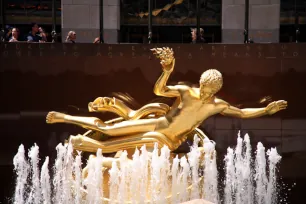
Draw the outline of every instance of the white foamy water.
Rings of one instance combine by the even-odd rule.
[[[257,148],[256,156],[255,171],[255,175],[256,189],[255,193],[256,201],[257,204],[265,204],[266,190],[267,189],[268,179],[266,173],[266,166],[265,147],[261,144],[263,143],[258,143]]]
[[[110,193],[109,194],[110,203],[114,203],[118,200],[118,196],[119,176],[119,171],[120,173],[118,166],[117,167],[117,162],[113,162],[112,165],[112,167],[109,172],[110,175],[109,190]]]
[[[227,150],[227,154],[225,158],[225,169],[226,173],[225,180],[224,199],[226,204],[230,204],[234,203],[235,184],[235,179],[236,181],[235,174],[234,157],[234,153],[233,149],[229,148]]]
[[[281,157],[274,148],[265,152],[265,148],[260,142],[258,143],[255,158],[255,162],[251,155],[251,145],[249,136],[246,134],[243,140],[239,135],[237,139],[237,145],[235,150],[228,148],[227,154],[225,158],[225,168],[226,172],[224,194],[224,203],[247,204],[277,204],[277,189],[276,166],[280,161]],[[268,162],[269,168],[267,172],[267,157],[268,155]],[[255,168],[252,168],[253,164]]]
[[[51,204],[51,186],[50,182],[49,167],[48,168],[49,162],[49,157],[46,157],[45,162],[43,164],[41,171],[40,181],[41,185],[42,195],[42,200],[44,204]]]
[[[198,146],[200,139],[195,135],[194,142],[188,155],[172,155],[167,146],[159,148],[155,145],[153,152],[148,152],[145,146],[135,150],[133,155],[129,158],[126,150],[122,152],[119,158],[113,160],[111,170],[103,167],[104,161],[109,163],[109,158],[104,158],[101,149],[87,161],[86,168],[82,165],[81,152],[73,152],[72,144],[60,145],[56,146],[57,156],[53,169],[53,177],[49,173],[49,160],[47,156],[40,170],[39,163],[39,148],[35,144],[29,151],[27,160],[23,144],[19,147],[18,152],[14,158],[14,163],[16,175],[16,185],[14,199],[14,203],[18,204],[29,203],[54,203],[68,204],[72,203],[81,204],[85,203],[94,204],[103,203],[103,199],[109,203],[124,203],[128,201],[132,203],[178,203],[200,198],[216,203],[241,204],[262,203],[277,204],[276,167],[281,158],[275,149],[266,151],[262,144],[258,144],[254,162],[251,153],[250,137],[246,135],[243,140],[239,135],[235,149],[228,148],[228,152],[225,158],[225,168],[224,189],[218,189],[218,175],[216,159],[215,143],[207,139],[203,140],[203,147]],[[224,191],[224,197],[219,197],[219,190]]]
[[[201,198],[208,200],[214,203],[219,203],[218,184],[218,175],[216,159],[215,143],[212,141],[207,140],[209,139],[204,139],[204,160],[202,163],[202,167],[204,170],[204,176],[202,184],[203,188],[203,192]]]
[[[267,187],[266,199],[266,203],[275,204],[277,204],[278,200],[277,199],[277,195],[278,191],[276,181],[276,165],[280,162],[281,158],[281,157],[277,152],[276,148],[272,148],[272,149],[267,151],[269,166],[269,179]]]
[[[81,152],[78,151],[77,153],[77,157],[76,155],[75,160],[73,168],[73,174],[75,175],[75,179],[74,186],[75,187],[74,192],[74,203],[77,204],[81,204],[82,202],[82,190],[81,192],[82,186],[82,170]]]
[[[201,155],[201,153],[198,147],[198,144],[200,140],[197,136],[195,136],[193,146],[192,145],[190,152],[186,155],[188,155],[188,161],[190,165],[191,169],[191,174],[192,180],[191,185],[192,183],[191,199],[196,199],[200,197],[200,191],[199,186],[200,182],[199,169],[200,160],[199,159]]]
[[[15,173],[16,171],[16,183],[15,187],[14,204],[23,204],[25,203],[26,195],[27,180],[29,173],[29,165],[26,158],[25,154],[25,150],[23,145],[20,145],[18,149],[18,151],[13,160],[14,168]]]
[[[63,183],[64,173],[65,168],[64,159],[66,155],[66,147],[61,144],[58,144],[56,148],[57,152],[57,157],[55,161],[54,167],[54,171],[53,186],[53,197],[52,199],[53,203],[62,203]]]
[[[30,190],[30,192],[26,203],[31,204],[40,204],[42,200],[42,194],[40,186],[40,180],[39,161],[39,148],[35,143],[34,145],[30,150],[28,154],[29,160],[30,158],[31,172],[31,176],[30,174],[32,187]]]

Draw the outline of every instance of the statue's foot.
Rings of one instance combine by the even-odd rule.
[[[50,124],[55,123],[60,123],[64,122],[64,118],[66,114],[61,113],[52,111],[53,112],[50,112],[48,113],[46,118],[46,122]]]

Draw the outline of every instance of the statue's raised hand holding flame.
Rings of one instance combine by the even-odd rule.
[[[174,54],[172,48],[164,47],[162,48],[155,48],[151,49],[151,50],[156,57],[160,59],[160,64],[161,64],[164,71],[168,72],[172,72],[174,68],[175,62]]]

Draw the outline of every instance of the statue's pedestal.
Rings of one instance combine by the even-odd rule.
[[[194,200],[182,203],[180,204],[214,204],[214,203],[201,199],[196,199]]]

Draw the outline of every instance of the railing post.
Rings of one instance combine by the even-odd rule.
[[[56,42],[57,37],[56,28],[56,0],[52,0],[52,30],[51,34],[52,38],[52,42]]]
[[[100,43],[104,43],[104,18],[103,14],[104,16],[103,9],[103,0],[100,0],[100,8],[99,6],[100,10],[100,37],[99,35],[100,39]]]
[[[152,5],[153,7],[152,2],[152,0],[148,0],[148,13],[149,11],[148,18],[148,43],[151,44],[152,38]]]
[[[197,33],[197,39],[201,39],[200,24],[202,23],[200,22],[201,16],[200,9],[201,1],[199,0],[197,0],[197,6],[196,15],[197,19],[196,17],[197,21],[196,22],[197,31],[196,35]]]
[[[249,30],[249,0],[245,0],[245,22],[244,37],[244,43],[248,43],[249,39],[249,32],[248,34]]]
[[[1,0],[0,3],[1,20],[0,37],[2,39],[0,39],[1,41],[0,42],[4,42],[5,38],[4,34],[5,36],[5,4],[6,0]]]

